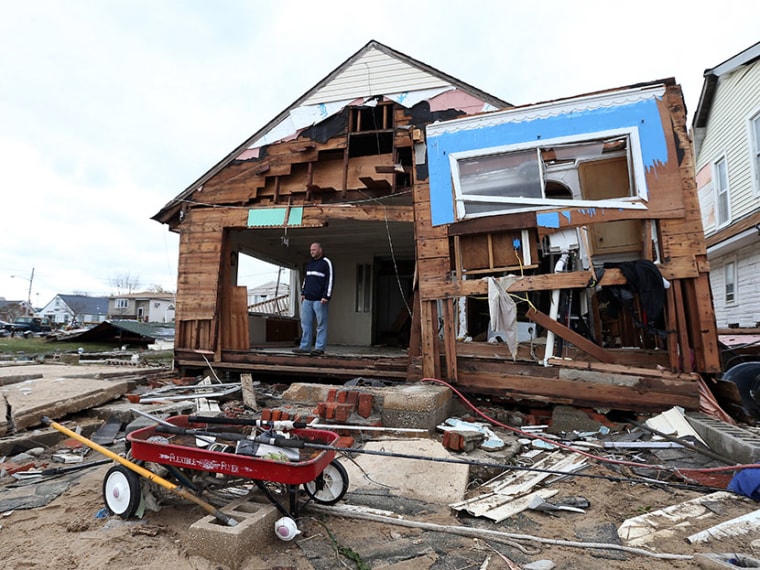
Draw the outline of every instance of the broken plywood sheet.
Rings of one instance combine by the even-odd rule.
[[[760,526],[760,510],[757,510],[724,522],[689,536],[686,540],[691,544],[706,542],[713,540],[719,540],[731,537],[740,536],[756,531]]]
[[[524,497],[536,486],[548,478],[557,476],[555,472],[572,473],[584,467],[586,462],[584,457],[572,455],[566,455],[559,451],[555,451],[534,464],[530,469],[545,470],[540,472],[526,470],[512,471],[508,470],[485,484],[481,488],[491,490],[489,492],[458,503],[453,503],[448,506],[457,511],[463,510],[476,517],[486,517],[496,522],[500,522],[526,508],[530,497]],[[554,493],[550,491],[542,491],[537,494],[544,499],[551,497]]]
[[[23,381],[0,388],[0,436],[39,425],[43,416],[55,419],[103,404],[120,397],[128,392],[130,383],[126,380],[106,380],[90,378],[64,377],[50,377]]]
[[[645,546],[655,539],[670,537],[690,528],[706,526],[711,518],[717,517],[715,505],[724,502],[745,502],[749,505],[753,503],[748,499],[729,492],[720,491],[628,519],[622,523],[618,529],[618,534],[623,543],[629,546]]]
[[[352,492],[387,490],[391,495],[415,499],[438,504],[461,500],[464,496],[469,476],[469,465],[427,461],[425,460],[363,454],[359,453],[350,462],[346,461],[341,462],[348,472]],[[382,453],[411,455],[436,459],[454,458],[439,442],[428,439],[402,439],[400,440],[381,440],[369,442],[364,446],[364,450]]]

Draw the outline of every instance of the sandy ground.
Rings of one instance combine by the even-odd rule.
[[[142,519],[125,520],[103,512],[102,482],[109,465],[104,465],[22,486],[9,476],[0,480],[0,506],[24,495],[27,507],[35,496],[43,503],[47,494],[61,493],[46,505],[35,508],[16,508],[0,516],[0,548],[3,568],[107,569],[112,570],[182,568],[204,570],[232,568],[203,557],[188,555],[190,525],[207,515],[199,506],[167,493],[159,512],[147,512]],[[701,567],[693,560],[665,560],[617,550],[580,548],[537,543],[527,540],[501,542],[491,538],[478,538],[362,520],[314,511],[306,506],[298,523],[302,533],[292,542],[280,542],[275,536],[263,547],[256,547],[238,567],[242,569],[280,569],[387,568],[396,570],[491,569],[519,568],[530,562],[545,559],[553,561],[557,568],[590,568],[619,569],[644,568],[658,570]],[[606,543],[615,541],[617,527],[628,518],[704,495],[695,491],[586,477],[573,477],[552,484],[559,497],[583,496],[591,503],[585,514],[563,512],[555,516],[535,511],[525,511],[498,524],[455,513],[447,506],[396,496],[393,488],[350,490],[340,505],[361,505],[403,514],[405,519],[447,526],[464,526],[565,541]],[[758,532],[714,543],[689,545],[684,538],[701,529],[754,510],[757,506],[747,499],[718,505],[714,520],[695,522],[653,542],[649,550],[657,553],[690,556],[698,552],[738,552],[752,555],[752,541],[760,538]],[[404,459],[387,460],[385,470],[402,472]],[[594,466],[585,473],[619,476],[603,466]]]

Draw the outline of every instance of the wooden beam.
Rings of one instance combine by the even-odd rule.
[[[678,369],[687,372],[693,371],[692,364],[692,349],[689,341],[687,324],[684,305],[683,306],[684,298],[682,290],[682,282],[680,280],[671,282],[671,288],[674,288],[674,305],[676,309],[676,315],[679,345],[680,347],[680,360]]]
[[[554,333],[602,362],[609,363],[616,363],[614,355],[606,351],[601,347],[543,313],[531,307],[526,313],[526,317]]]
[[[588,287],[590,280],[590,275],[588,271],[567,272],[524,276],[510,285],[507,292],[516,292],[584,288]],[[488,282],[484,279],[469,279],[462,281],[453,281],[427,289],[429,295],[422,295],[425,300],[450,297],[473,296],[479,296],[486,295],[488,291]],[[679,279],[695,277],[699,275],[695,261],[679,259],[657,266],[665,279]],[[602,286],[624,285],[627,281],[620,270],[616,268],[610,268],[605,270],[604,274],[597,285]]]
[[[674,371],[680,370],[679,355],[678,345],[679,346],[677,331],[678,326],[677,321],[677,316],[676,301],[674,291],[675,287],[672,282],[671,285],[666,291],[666,300],[665,311],[667,335],[667,346],[670,368]]]
[[[446,370],[446,379],[450,382],[456,383],[457,379],[457,363],[456,340],[455,315],[453,309],[454,300],[450,299],[443,300],[443,319],[444,347]]]
[[[500,374],[492,372],[486,373],[469,369],[460,369],[457,387],[464,392],[487,393],[523,400],[572,405],[582,407],[602,407],[615,409],[641,411],[663,411],[675,405],[691,410],[699,410],[698,383],[648,379],[644,380],[631,376],[627,385],[584,380],[582,376],[570,378],[551,378],[518,374]]]
[[[383,221],[387,220],[397,222],[407,222],[412,223],[414,220],[414,212],[412,206],[388,206],[365,204],[360,205],[338,204],[333,205],[317,205],[304,207],[304,217],[315,215],[324,219],[364,221]]]
[[[421,330],[422,336],[421,340],[422,350],[422,372],[425,377],[440,378],[440,352],[437,327],[438,319],[436,301],[424,301],[420,303],[421,305]]]

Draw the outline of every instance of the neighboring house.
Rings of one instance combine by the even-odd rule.
[[[164,323],[174,322],[175,316],[175,295],[170,292],[144,292],[119,295],[108,297],[108,308],[109,320],[135,320],[143,322]]]
[[[716,320],[719,328],[760,328],[760,44],[759,42],[720,64],[705,71],[702,91],[692,125],[696,159],[696,178],[706,240]]]
[[[66,326],[75,322],[81,325],[97,324],[106,320],[108,313],[108,298],[83,295],[74,295],[58,294],[38,312],[43,316],[47,317],[53,324]]]
[[[282,315],[292,314],[291,308],[294,304],[293,299],[291,299],[289,283],[285,283],[276,281],[271,281],[248,290],[248,307],[250,312],[268,313]]]
[[[31,315],[35,314],[35,310],[27,301],[21,300],[10,300],[0,299],[0,320],[12,323],[18,316]]]
[[[463,390],[518,399],[644,411],[679,406],[699,408],[699,377],[721,372],[691,148],[680,86],[672,78],[518,108],[377,42],[371,41],[152,216],[180,235],[175,364],[184,371],[204,369],[204,350],[222,368],[295,377],[351,379],[360,376],[392,380],[444,379]],[[291,269],[291,291],[297,296],[311,242],[321,242],[335,269],[327,356],[314,357],[270,350],[251,341],[246,287],[239,285],[238,261],[243,254]],[[330,349],[337,344],[351,347],[340,355]],[[398,351],[378,351],[378,345],[399,347]],[[628,293],[636,303],[620,304]]]

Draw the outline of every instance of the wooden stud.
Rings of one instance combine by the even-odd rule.
[[[449,382],[456,383],[457,379],[457,364],[456,341],[455,312],[453,310],[454,299],[446,299],[442,301],[443,307],[443,321],[444,343],[444,348],[446,368],[446,378]]]
[[[684,305],[683,306],[684,299],[682,291],[682,280],[675,280],[670,284],[674,291],[674,296],[676,312],[677,327],[680,351],[680,363],[679,370],[690,372],[693,370],[692,365],[692,349],[690,345]]]
[[[615,356],[569,328],[553,319],[547,315],[531,307],[526,313],[526,317],[554,333],[600,361],[606,363],[614,364],[616,360]]]

